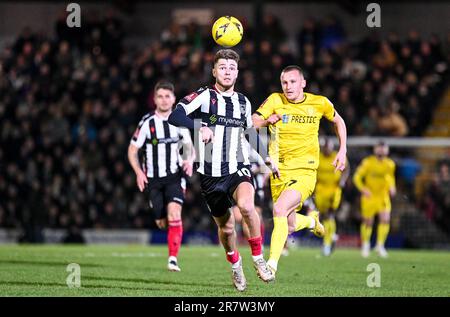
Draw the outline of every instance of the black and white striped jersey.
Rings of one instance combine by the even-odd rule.
[[[220,177],[235,173],[242,167],[250,165],[249,156],[249,149],[244,134],[245,129],[252,127],[251,110],[251,105],[248,99],[242,94],[237,92],[227,93],[220,92],[213,87],[203,87],[180,100],[177,106],[183,107],[187,115],[199,126],[198,122],[201,121],[201,125],[210,127],[214,133],[214,142],[206,144],[202,141],[201,136],[196,128],[194,132],[195,144],[197,152],[197,171],[205,176]]]
[[[139,148],[143,148],[143,153],[141,162],[143,170],[149,178],[159,178],[168,176],[178,172],[182,162],[182,158],[180,154],[180,149],[182,145],[192,144],[190,133],[188,129],[176,127],[168,123],[167,119],[155,114],[146,114],[141,120],[130,142],[130,143]]]

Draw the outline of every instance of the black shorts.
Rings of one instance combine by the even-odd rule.
[[[146,187],[146,192],[148,196],[150,208],[154,210],[155,219],[163,219],[167,217],[167,205],[171,202],[175,202],[183,205],[184,200],[184,196],[183,191],[181,184],[181,175],[176,174],[165,177],[156,179],[154,178],[148,178],[148,183]]]
[[[213,177],[200,174],[202,193],[205,198],[212,216],[219,217],[225,215],[229,208],[235,204],[233,197],[234,192],[240,183],[244,182],[248,182],[253,185],[253,177],[248,167],[249,174],[236,173],[221,177]]]

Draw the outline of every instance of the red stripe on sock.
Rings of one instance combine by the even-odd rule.
[[[170,221],[169,223],[168,232],[168,244],[169,256],[173,256],[177,257],[182,241],[183,230],[182,223],[181,221],[174,221],[178,224],[177,225],[171,224],[174,222]]]
[[[232,264],[233,264],[239,261],[239,255],[240,257],[238,250],[235,250],[233,254],[231,255],[227,253],[226,255],[227,261],[231,263]]]
[[[262,254],[262,237],[260,236],[258,237],[256,237],[248,239],[249,245],[250,243],[251,251],[253,256],[257,256]]]

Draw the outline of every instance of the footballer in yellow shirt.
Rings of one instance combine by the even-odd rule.
[[[362,215],[361,234],[361,251],[363,257],[368,257],[370,252],[370,240],[372,232],[372,228],[375,216],[379,215],[379,222],[377,230],[377,238],[376,251],[382,257],[387,257],[387,253],[384,245],[389,232],[391,205],[390,196],[394,196],[396,192],[395,177],[395,162],[391,159],[387,157],[389,153],[389,146],[383,142],[379,142],[374,148],[374,155],[369,156],[362,160],[353,177],[354,184],[362,194],[361,199],[361,211]]]
[[[341,203],[342,190],[349,176],[350,171],[348,161],[346,161],[346,166],[344,171],[336,171],[332,164],[337,154],[334,150],[334,146],[333,142],[330,138],[326,138],[319,156],[319,166],[317,172],[317,182],[314,194],[315,204],[318,210],[321,214],[322,220],[325,230],[325,235],[323,241],[323,256],[329,256],[332,251],[332,245],[336,238],[336,228],[335,213]]]
[[[271,239],[268,266],[275,273],[288,234],[308,227],[316,235],[322,237],[325,231],[323,226],[319,221],[318,212],[312,212],[308,217],[295,212],[301,209],[302,204],[313,192],[315,187],[317,170],[319,163],[319,147],[318,134],[320,122],[322,116],[334,123],[339,138],[340,148],[333,162],[335,170],[344,170],[346,159],[346,141],[347,135],[345,123],[341,116],[336,112],[333,105],[326,97],[302,91],[306,85],[302,70],[297,66],[293,65],[285,68],[281,73],[280,79],[283,92],[271,94],[252,117],[255,128],[269,127],[270,136],[268,164],[272,168],[271,187],[273,202],[273,211],[274,227]]]

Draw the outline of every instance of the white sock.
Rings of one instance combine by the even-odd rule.
[[[169,263],[171,261],[173,261],[177,262],[177,258],[174,256],[170,256],[168,259]]]
[[[269,259],[267,262],[267,265],[271,267],[276,271],[277,269],[277,262],[274,260]]]
[[[315,226],[315,219],[313,217],[309,217],[311,218],[311,222],[309,228],[309,229],[313,229]]]
[[[232,264],[231,265],[233,269],[235,269],[239,267],[240,266],[240,262],[238,259],[238,261]],[[227,252],[227,255],[231,255],[230,256],[234,254],[236,252],[234,251],[230,251],[232,252]]]
[[[254,262],[255,262],[260,259],[264,257],[263,256],[262,254],[257,256],[252,256]]]
[[[236,262],[231,265],[232,269],[236,269],[240,266],[241,262],[242,261],[238,261]]]

